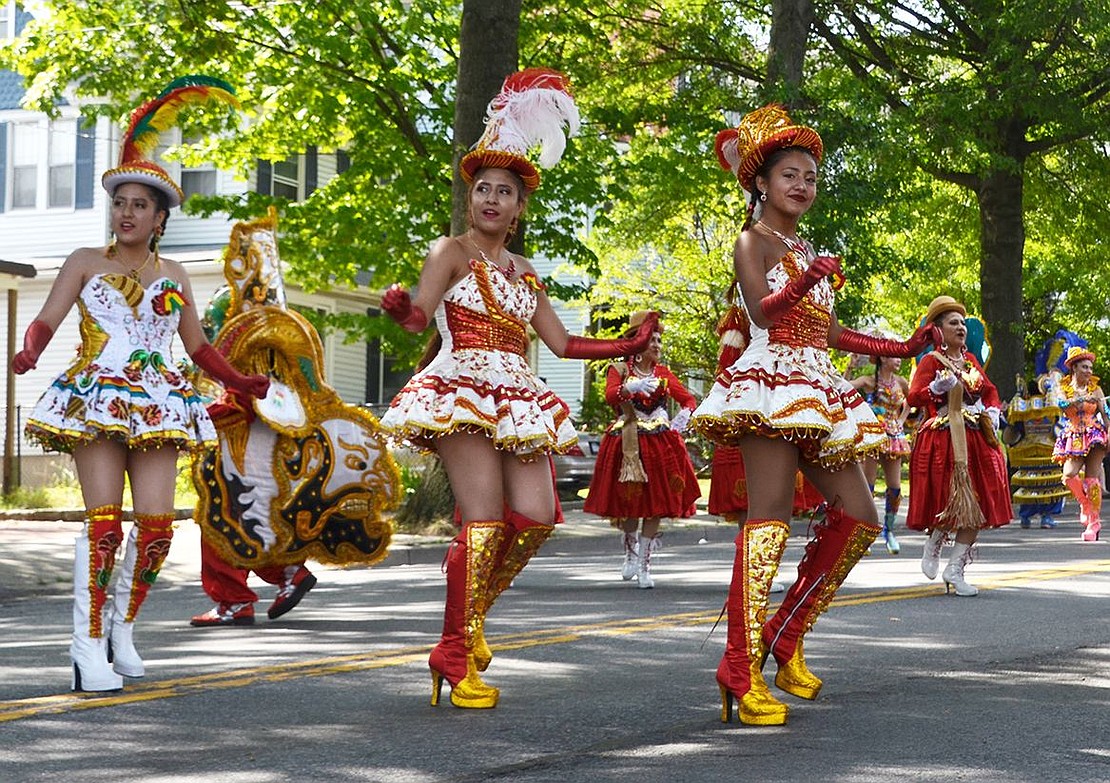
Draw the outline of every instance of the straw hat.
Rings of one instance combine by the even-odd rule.
[[[941,295],[933,299],[928,308],[925,318],[925,324],[931,323],[940,316],[946,313],[954,311],[965,317],[967,316],[966,307],[951,296]]]
[[[630,315],[628,328],[623,332],[623,336],[633,336],[637,333],[639,328],[653,311],[647,310],[641,310]],[[660,321],[656,327],[656,332],[662,334],[663,330],[663,326]]]

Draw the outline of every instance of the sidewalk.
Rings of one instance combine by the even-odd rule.
[[[71,589],[73,542],[83,523],[83,510],[39,510],[32,512],[9,512],[0,518],[0,600]],[[612,551],[616,563],[621,554],[620,536],[608,521],[583,512],[579,501],[563,505],[566,520],[543,548],[543,554],[555,556],[581,551]],[[179,509],[173,545],[159,579],[200,583],[200,528],[192,522],[191,509]],[[451,538],[394,534],[387,557],[372,568],[441,563]],[[695,517],[684,520],[665,521],[663,525],[663,545],[693,544],[704,538],[719,541],[731,540],[735,534],[733,526],[700,512]],[[796,521],[795,535],[805,535],[806,521]],[[314,571],[326,570],[335,566],[312,565]],[[131,523],[124,521],[125,533]]]

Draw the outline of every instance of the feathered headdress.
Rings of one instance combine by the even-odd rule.
[[[734,173],[745,191],[752,193],[755,176],[769,155],[779,149],[786,147],[800,147],[809,151],[819,164],[823,155],[823,143],[818,133],[811,128],[794,124],[783,105],[771,103],[750,113],[743,118],[737,127],[720,131],[716,136],[715,151],[721,167]]]
[[[191,75],[176,78],[154,99],[144,104],[133,112],[129,127],[123,138],[118,166],[105,172],[102,177],[102,185],[111,194],[120,184],[135,182],[153,187],[166,195],[171,208],[180,205],[184,197],[183,192],[165,170],[148,158],[157,146],[161,133],[175,125],[179,113],[185,105],[216,101],[226,103],[236,108],[240,105],[231,86],[220,79],[201,75]]]
[[[1087,349],[1088,342],[1072,331],[1061,329],[1035,353],[1034,362],[1034,367],[1036,375],[1043,375],[1055,370],[1063,374],[1070,373],[1070,369],[1066,362],[1067,357],[1073,348]]]
[[[528,192],[534,191],[540,182],[540,173],[526,155],[536,146],[540,146],[539,167],[550,168],[560,160],[565,149],[567,138],[576,134],[580,123],[579,112],[571,95],[567,78],[559,72],[544,68],[530,68],[515,73],[506,78],[501,91],[490,103],[487,110],[485,131],[473,148],[463,157],[460,166],[461,176],[468,185],[472,182],[477,171],[483,168],[505,168],[520,175]]]

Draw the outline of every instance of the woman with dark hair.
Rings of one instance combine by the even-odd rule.
[[[785,723],[788,709],[770,694],[762,675],[763,662],[772,654],[778,666],[775,684],[793,695],[813,700],[822,686],[803,661],[802,638],[829,604],[839,586],[879,532],[876,510],[858,460],[881,449],[883,431],[866,404],[832,365],[828,348],[870,355],[912,356],[929,342],[931,329],[922,329],[904,344],[875,338],[841,327],[833,311],[834,285],[843,281],[838,257],[820,256],[797,235],[798,223],[814,202],[823,143],[814,129],[795,124],[782,106],[768,105],[744,117],[738,126],[718,133],[716,149],[720,164],[733,172],[751,196],[748,215],[734,250],[734,271],[751,326],[751,342],[733,364],[720,373],[692,420],[692,427],[715,443],[740,447],[749,491],[748,518],[737,537],[732,582],[727,603],[728,629],[725,651],[717,671],[724,722],[731,719],[733,699],[739,701],[739,718],[744,723],[768,725]],[[829,502],[825,520],[819,525],[777,614],[765,623],[768,594],[787,542],[796,475],[799,468]]]
[[[999,527],[1010,523],[1012,510],[1006,463],[996,436],[1001,408],[1000,396],[967,344],[966,308],[951,296],[938,296],[929,304],[924,323],[938,327],[943,340],[939,347],[923,357],[914,372],[908,396],[909,405],[924,410],[924,420],[916,431],[910,463],[910,499],[907,521],[908,529],[929,533],[921,563],[922,572],[931,580],[938,575],[941,550],[948,535],[955,535],[955,545],[942,575],[947,591],[952,587],[958,597],[976,596],[979,590],[965,581],[964,570],[971,560],[980,529]]]
[[[446,471],[463,525],[446,558],[447,590],[442,637],[431,653],[432,704],[437,705],[443,681],[449,682],[451,703],[461,708],[493,708],[500,693],[479,678],[493,657],[484,637],[484,622],[491,605],[551,534],[557,518],[550,453],[566,451],[578,443],[566,405],[537,378],[526,358],[529,325],[557,356],[584,359],[613,358],[637,353],[645,349],[657,325],[652,313],[629,340],[599,340],[569,335],[555,312],[531,263],[505,247],[522,217],[529,196],[541,182],[539,172],[526,153],[542,141],[541,166],[557,163],[565,146],[564,127],[575,133],[579,118],[564,75],[544,69],[531,69],[511,75],[490,105],[485,134],[460,162],[460,175],[469,186],[467,231],[437,240],[424,263],[416,297],[393,285],[383,296],[381,308],[410,332],[423,331],[433,317],[441,339],[436,355],[401,389],[380,422],[393,437],[438,454]]]
[[[584,511],[609,518],[623,533],[624,555],[622,579],[636,579],[639,589],[654,588],[651,566],[652,553],[657,549],[661,519],[692,516],[700,490],[682,434],[697,401],[665,364],[660,363],[663,328],[661,323],[644,350],[609,367],[606,378],[606,400],[619,414],[602,439]],[[650,313],[641,311],[631,315],[624,339],[632,338]],[[681,407],[673,420],[667,411],[668,400],[673,400]]]
[[[49,386],[28,419],[26,434],[48,450],[72,453],[87,512],[87,525],[76,541],[74,576],[73,690],[110,691],[122,688],[122,676],[142,677],[146,669],[133,644],[133,623],[168,553],[175,516],[173,503],[179,452],[214,444],[216,435],[201,398],[174,365],[169,349],[176,334],[196,364],[222,383],[250,396],[265,396],[270,382],[264,375],[243,376],[205,340],[187,275],[180,263],[161,257],[157,249],[170,209],[182,203],[182,190],[161,167],[143,156],[157,144],[157,128],[167,127],[183,103],[214,98],[235,103],[229,85],[203,77],[183,77],[133,114],[117,167],[103,173],[102,184],[111,197],[110,227],[114,238],[105,247],[79,248],[65,260],[44,305],[26,332],[23,349],[12,360],[17,375],[33,369],[60,324],[76,303],[80,311],[81,350],[75,362]],[[135,522],[125,543],[122,530],[122,501],[125,475],[130,481]],[[116,555],[121,543],[125,552],[117,581],[110,584]]]

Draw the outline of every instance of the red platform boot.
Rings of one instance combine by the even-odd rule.
[[[483,601],[478,608],[478,618],[475,629],[473,653],[477,670],[486,671],[492,658],[492,653],[484,638],[484,624],[486,615],[499,595],[507,588],[553,532],[553,526],[540,523],[511,510],[506,513],[510,528],[506,543],[499,555],[499,561],[494,569]]]
[[[800,698],[815,699],[822,685],[822,681],[810,672],[804,660],[802,637],[828,607],[846,576],[868,549],[880,532],[880,528],[849,517],[837,508],[830,508],[824,521],[816,526],[814,538],[807,544],[806,553],[798,567],[798,579],[788,591],[779,609],[763,629],[764,660],[768,654],[773,655],[778,665],[775,683],[779,688]]]
[[[761,674],[762,649],[761,632],[765,620],[771,586],[789,535],[789,525],[779,520],[749,520],[742,527],[735,540],[736,550],[727,605],[728,619],[726,649],[716,673],[722,700],[721,720],[726,723],[731,720],[733,699],[739,700],[738,715],[742,723],[754,725],[778,725],[786,723],[788,708],[772,696]]]
[[[433,685],[431,705],[438,705],[443,679],[447,680],[451,687],[450,700],[455,706],[465,708],[494,708],[500,691],[483,683],[479,676],[474,654],[475,637],[481,625],[481,607],[487,604],[486,594],[508,527],[504,521],[469,521],[452,543],[446,559],[447,583],[443,633],[440,641],[432,650],[429,659]]]

